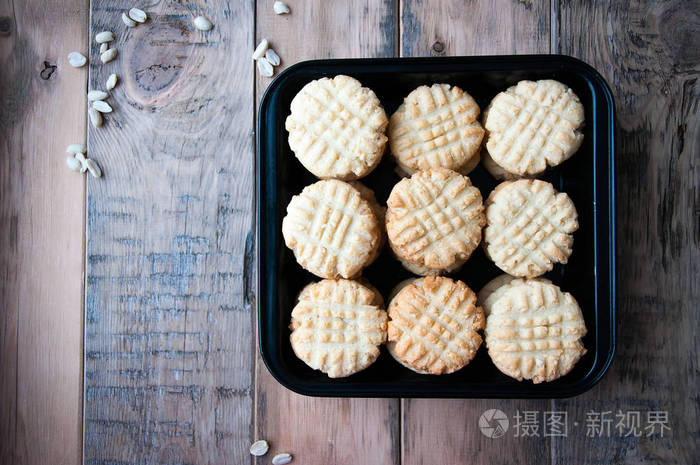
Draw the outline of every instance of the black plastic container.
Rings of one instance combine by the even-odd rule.
[[[591,388],[605,373],[613,358],[615,342],[614,166],[614,107],[612,95],[604,79],[590,66],[574,58],[554,55],[318,60],[299,63],[282,72],[268,88],[259,107],[257,173],[258,255],[258,306],[260,351],[269,370],[280,383],[298,393],[315,396],[489,398],[556,398],[577,395]],[[584,343],[588,351],[571,373],[554,382],[535,385],[528,381],[518,382],[501,373],[491,362],[483,344],[474,360],[464,369],[449,375],[436,376],[416,374],[394,361],[384,347],[378,360],[366,370],[343,379],[331,379],[295,358],[290,344],[288,325],[297,294],[305,284],[319,279],[302,269],[282,240],[281,225],[288,202],[307,185],[318,180],[297,161],[289,147],[284,123],[293,97],[309,81],[338,74],[351,75],[376,93],[389,117],[409,93],[420,85],[438,83],[457,85],[472,95],[483,109],[497,93],[523,79],[556,79],[570,86],[580,98],[585,108],[586,123],[583,144],[575,155],[558,167],[540,176],[571,197],[577,207],[580,227],[574,236],[573,253],[567,265],[557,267],[545,276],[574,296],[582,308],[588,330]],[[385,250],[382,256],[363,273],[386,297],[395,284],[411,275]],[[489,280],[502,272],[478,248],[461,271],[450,276],[465,282],[476,292]],[[362,181],[375,190],[379,201],[384,204],[391,189],[400,178],[395,174],[392,157],[385,156],[378,168]],[[485,198],[498,183],[480,165],[469,176]]]

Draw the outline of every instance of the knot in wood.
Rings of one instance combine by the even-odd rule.
[[[10,34],[11,30],[11,25],[12,25],[11,21],[9,17],[0,17],[0,35],[1,35],[5,36]]]
[[[46,80],[47,80],[51,77],[55,70],[56,70],[57,66],[55,65],[50,64],[50,62],[44,60],[43,64],[44,68],[40,71],[40,75],[41,79]]]
[[[445,47],[444,43],[438,40],[439,41],[435,41],[432,46],[432,51],[436,53],[443,53],[445,48]]]

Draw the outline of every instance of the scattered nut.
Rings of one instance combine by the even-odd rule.
[[[99,178],[102,176],[102,172],[100,167],[99,166],[95,161],[91,159],[87,159],[86,164],[87,168],[91,175],[95,177],[95,178]],[[284,462],[287,463],[289,462]]]
[[[139,23],[143,23],[145,22],[147,18],[147,14],[142,10],[137,8],[131,8],[129,11],[128,16],[133,20]]]
[[[273,6],[274,12],[279,15],[285,14],[289,14],[290,13],[290,9],[289,8],[286,4],[281,1],[276,1]]]
[[[90,121],[93,126],[93,127],[97,128],[102,126],[103,120],[100,112],[99,112],[94,108],[90,107],[89,109],[88,107],[88,114]]]
[[[72,52],[68,54],[68,60],[70,65],[74,67],[80,67],[84,66],[87,62],[87,58],[85,56],[78,52]]]
[[[126,13],[122,13],[122,20],[127,27],[134,27],[138,24],[130,18]]]
[[[96,110],[101,113],[111,113],[113,110],[111,106],[106,102],[101,100],[98,100],[93,102],[92,107]]]
[[[250,450],[251,455],[256,456],[262,456],[267,453],[269,449],[269,445],[267,441],[263,440],[258,440],[251,445]]]
[[[100,44],[112,41],[114,40],[114,34],[110,31],[103,31],[96,34],[95,38],[96,42]]]
[[[272,464],[275,465],[284,465],[289,463],[292,461],[292,457],[290,454],[286,453],[282,453],[274,456],[272,460]]]
[[[208,31],[212,29],[212,23],[206,18],[202,16],[197,16],[194,20],[194,24],[197,29],[203,31]]]
[[[279,66],[281,61],[279,56],[278,55],[273,49],[269,48],[266,52],[265,54],[265,58],[274,66]]]
[[[264,57],[257,59],[257,66],[260,74],[266,77],[270,77],[274,74],[274,70],[272,64]]]
[[[67,165],[70,170],[75,171],[80,171],[81,167],[82,167],[82,163],[73,156],[72,155],[67,157],[66,162]]]
[[[81,167],[80,172],[84,173],[88,170],[87,161],[83,153],[76,153],[74,156],[76,160],[80,161]]]
[[[255,50],[252,56],[253,60],[257,60],[263,57],[268,48],[269,42],[268,44],[268,40],[263,38],[258,45]]]
[[[87,97],[89,101],[94,101],[103,100],[107,98],[108,97],[108,93],[100,90],[92,90],[88,92]]]
[[[105,52],[109,49],[109,44],[107,43],[102,43],[100,46],[99,53],[101,54]]]
[[[70,154],[82,153],[86,153],[86,149],[85,145],[81,144],[71,144],[66,148],[66,152]]]
[[[118,79],[116,74],[111,74],[108,78],[106,82],[105,86],[107,90],[111,90],[114,89],[117,83]]]
[[[103,63],[107,63],[111,61],[116,57],[117,53],[117,49],[113,48],[111,48],[102,53],[101,52],[100,58],[102,62]]]

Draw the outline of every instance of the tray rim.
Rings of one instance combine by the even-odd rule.
[[[521,55],[484,55],[437,57],[346,58],[315,59],[298,62],[283,70],[268,86],[261,98],[256,119],[255,197],[256,280],[257,342],[261,357],[267,369],[277,382],[293,392],[310,397],[373,398],[426,398],[517,399],[556,399],[573,397],[588,391],[598,383],[608,371],[615,356],[617,324],[616,313],[616,276],[615,169],[615,123],[616,115],[614,98],[607,82],[597,70],[587,63],[575,57],[559,54],[525,54]],[[262,123],[272,93],[288,75],[300,69],[322,64],[335,66],[363,64],[381,65],[401,63],[410,64],[421,64],[459,62],[471,60],[484,64],[540,62],[539,63],[567,65],[584,74],[597,84],[607,106],[607,135],[609,142],[606,159],[608,170],[607,175],[608,193],[607,200],[608,208],[607,261],[609,305],[609,349],[606,359],[595,363],[583,381],[567,386],[553,386],[554,390],[535,391],[526,395],[515,395],[494,389],[486,394],[470,395],[468,391],[461,395],[438,392],[432,394],[424,391],[414,395],[407,395],[403,392],[389,392],[371,389],[360,392],[344,389],[340,383],[331,394],[321,393],[296,385],[280,372],[265,350],[265,336],[262,330],[262,300],[260,291],[262,287],[261,258],[262,244],[260,230],[262,215],[262,175],[261,171]],[[597,189],[596,177],[600,174],[596,168],[594,174],[595,193]],[[594,214],[594,224],[598,224],[598,214]],[[598,234],[594,239],[598,253]],[[597,266],[598,259],[597,254],[594,260]],[[598,286],[594,292],[598,295]]]

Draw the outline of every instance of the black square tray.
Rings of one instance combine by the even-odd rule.
[[[592,67],[572,57],[553,55],[507,56],[318,60],[295,64],[280,74],[268,87],[259,107],[257,173],[257,254],[259,341],[261,354],[270,372],[284,386],[299,393],[312,396],[490,398],[556,398],[577,395],[591,388],[605,373],[613,358],[615,342],[614,163],[614,102],[607,83]],[[291,349],[288,326],[296,296],[303,286],[319,279],[301,268],[283,241],[281,226],[288,202],[307,185],[318,180],[297,161],[289,147],[284,123],[293,97],[309,81],[338,74],[351,75],[376,92],[389,117],[410,91],[422,84],[445,83],[459,86],[473,96],[483,110],[496,94],[523,79],[556,79],[570,86],[580,98],[585,108],[584,143],[575,155],[558,167],[540,176],[571,197],[578,211],[580,228],[574,235],[573,253],[567,265],[556,267],[545,276],[573,295],[581,306],[588,329],[584,342],[588,351],[571,373],[554,382],[535,385],[528,381],[518,382],[500,373],[490,360],[484,345],[469,366],[453,374],[438,376],[416,374],[394,361],[384,347],[377,361],[366,370],[343,379],[331,379],[298,360]],[[377,261],[363,273],[386,297],[395,284],[411,275],[385,250]],[[463,268],[452,276],[465,282],[476,292],[489,280],[501,273],[479,247]],[[375,190],[379,202],[384,204],[392,187],[400,179],[394,172],[392,157],[386,155],[376,170],[361,181]],[[498,183],[480,165],[469,176],[485,198]]]

